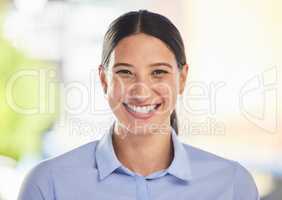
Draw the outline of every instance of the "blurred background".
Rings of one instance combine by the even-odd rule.
[[[229,159],[237,160],[254,175],[262,200],[282,200],[282,117],[281,113],[282,17],[282,0],[232,0],[228,1],[218,0],[209,1],[201,0],[178,0],[174,1],[162,0],[117,1],[113,0],[0,0],[0,200],[15,200],[24,177],[29,170],[40,161],[61,154],[85,143],[101,137],[108,129],[109,125],[114,119],[106,102],[99,82],[97,69],[100,62],[103,35],[111,21],[127,11],[145,9],[163,14],[173,21],[182,34],[186,47],[188,61],[190,68],[185,93],[179,97],[177,109],[180,126],[180,139],[187,143]]]

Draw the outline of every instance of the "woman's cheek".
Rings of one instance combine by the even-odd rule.
[[[163,100],[165,104],[164,107],[165,110],[161,111],[163,112],[167,112],[173,109],[175,105],[177,96],[176,89],[174,86],[173,82],[167,83],[169,82],[159,82],[161,83],[154,84],[154,90],[158,92],[159,95]]]
[[[113,111],[116,111],[121,106],[123,99],[122,100],[124,90],[121,90],[122,86],[119,81],[113,80],[112,80],[109,86],[109,94],[108,92],[109,103]]]
[[[155,83],[153,87],[154,87],[155,91],[156,91],[160,94],[159,95],[165,98],[170,98],[174,96],[175,96],[175,92],[176,88],[170,83],[164,82],[158,82],[160,83]]]

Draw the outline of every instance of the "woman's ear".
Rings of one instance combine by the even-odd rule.
[[[186,64],[182,66],[184,67],[180,70],[179,79],[179,92],[180,96],[182,94],[184,90],[187,77],[188,73],[189,66],[187,65],[189,64]]]
[[[105,68],[103,65],[99,65],[99,76],[101,84],[103,88],[105,95],[107,92],[107,79],[106,75]]]

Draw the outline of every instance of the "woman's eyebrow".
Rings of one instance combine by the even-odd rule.
[[[172,69],[173,68],[169,63],[163,62],[158,62],[156,63],[150,64],[151,67],[160,66],[166,66]]]
[[[133,65],[126,63],[115,63],[113,66],[113,68],[120,66],[134,67],[133,66]]]
[[[174,68],[168,63],[164,62],[157,62],[149,65],[150,67],[161,66],[166,66],[170,68]],[[133,65],[128,63],[124,63],[120,62],[122,63],[115,63],[113,66],[113,68],[120,66],[133,67]]]

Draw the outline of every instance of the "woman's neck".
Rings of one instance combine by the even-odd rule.
[[[114,130],[114,134],[112,136],[114,149],[118,159],[124,166],[133,171],[145,176],[157,171],[167,168],[170,164],[173,158],[173,145],[170,130],[166,130],[161,134],[144,134],[140,135],[134,134],[127,134],[123,137],[122,129],[118,128],[115,126]]]

